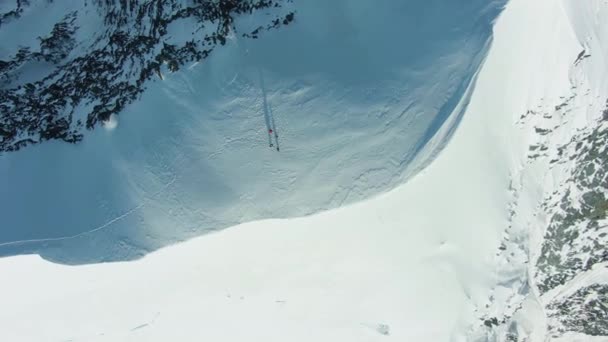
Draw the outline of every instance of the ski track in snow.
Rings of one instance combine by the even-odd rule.
[[[548,165],[552,150],[534,157],[531,146],[561,146],[594,121],[604,108],[608,90],[605,61],[608,33],[602,13],[608,13],[606,1],[512,0],[495,25],[496,40],[473,83],[477,84],[470,98],[463,98],[435,137],[421,146],[414,144],[433,160],[402,185],[387,193],[347,206],[349,197],[364,197],[370,189],[379,192],[395,183],[378,181],[411,160],[402,152],[352,175],[353,184],[339,183],[328,201],[341,207],[301,218],[249,222],[152,253],[135,262],[68,267],[43,261],[38,256],[17,256],[0,259],[0,304],[13,310],[0,310],[0,339],[13,342],[54,340],[127,341],[209,340],[214,341],[421,341],[425,342],[504,341],[555,342],[605,342],[605,337],[566,332],[555,338],[545,305],[568,297],[585,286],[608,283],[605,261],[541,295],[538,287],[535,268],[549,219],[541,205],[555,189],[562,190],[564,171],[573,166],[562,160],[556,165]],[[289,84],[278,84],[277,89],[267,91],[260,69],[259,77],[260,88],[253,77],[229,80],[230,86],[239,87],[245,95],[233,98],[222,114],[241,116],[243,136],[217,138],[229,144],[256,144],[265,139],[257,128],[262,111],[268,128],[276,129],[271,110],[280,106],[283,121],[290,112],[273,98],[290,98]],[[309,174],[325,170],[347,172],[348,161],[362,161],[357,154],[332,166],[325,159],[307,167],[302,175],[274,169],[268,172],[273,179],[288,175],[278,188],[288,189]],[[148,201],[163,194],[172,199],[170,188],[182,180],[177,175],[146,201],[84,234],[105,229],[138,211],[145,211]],[[166,89],[177,103],[194,111],[200,103],[181,101],[180,93],[197,94],[196,82],[183,79],[182,89],[172,82]],[[355,144],[357,140],[326,140],[307,152],[332,156],[338,144]],[[298,105],[320,111],[307,94],[312,86],[296,87]],[[416,118],[403,113],[415,109],[409,99],[385,124]],[[176,148],[181,172],[199,160]],[[225,145],[211,147],[213,160],[236,151]],[[298,137],[291,124],[280,128],[290,137],[288,150]],[[258,187],[239,193],[241,201],[254,201]],[[264,165],[275,165],[277,154],[264,148]],[[213,136],[218,128],[199,125],[196,134]],[[332,97],[348,97],[331,87],[321,88]],[[318,122],[336,129],[335,122],[315,119],[300,128]],[[542,117],[525,118],[531,108],[544,112]],[[255,115],[242,115],[242,108],[253,105]],[[584,94],[571,95],[574,88],[583,86]],[[579,61],[582,48],[592,56]],[[326,183],[304,183],[312,189]],[[343,110],[343,102],[328,104]],[[390,133],[384,125],[379,136]]]
[[[0,247],[6,247],[24,244],[36,243],[53,242],[63,241],[77,238],[85,236],[89,234],[103,230],[110,227],[115,223],[123,219],[137,211],[143,208],[147,204],[144,202],[130,209],[122,214],[115,217],[103,224],[97,227],[75,235],[55,238],[39,239],[35,239],[15,241],[4,243],[0,243]],[[178,178],[175,178],[168,183],[160,190],[150,196],[149,200],[153,199],[165,192],[176,180]]]
[[[599,114],[608,93],[602,49],[607,43],[588,32],[587,21],[578,17],[592,6],[607,5],[598,1],[576,4],[570,0],[511,0],[494,28],[496,40],[479,72],[456,88],[466,88],[446,120],[424,127],[435,133],[406,146],[417,153],[400,152],[356,172],[344,183],[310,181],[307,176],[319,173],[324,181],[332,172],[348,172],[348,164],[369,161],[355,152],[333,165],[323,158],[300,173],[292,171],[302,166],[287,153],[259,152],[264,177],[282,180],[272,187],[286,192],[304,180],[304,189],[316,189],[328,183],[333,187],[326,201],[339,208],[299,218],[248,222],[151,253],[138,261],[70,267],[46,262],[35,256],[18,256],[0,259],[0,303],[15,310],[0,310],[0,322],[7,322],[8,329],[0,329],[0,340],[23,342],[46,340],[129,341],[205,340],[218,341],[348,341],[495,342],[518,341],[604,342],[605,338],[567,332],[556,338],[551,330],[546,304],[566,298],[584,286],[608,283],[607,263],[600,263],[541,296],[534,276],[547,219],[540,205],[559,182],[563,166],[547,166],[546,155],[533,159],[530,146],[562,144]],[[297,127],[327,126],[328,130],[341,128],[334,121],[317,118],[295,124],[289,109],[297,108],[308,114],[333,109],[333,115],[352,115],[341,101],[315,107],[314,98],[327,94],[329,98],[364,97],[364,93],[339,93],[334,84],[325,88],[313,77],[306,86],[281,83],[275,74],[256,66],[242,69],[217,91],[225,96],[232,86],[237,93],[218,113],[187,97],[200,92],[196,81],[177,75],[168,75],[165,90],[174,102],[190,110],[186,115],[208,110],[212,118],[192,127],[194,137],[212,137],[209,154],[202,153],[206,140],[177,140],[186,150],[175,149],[177,174],[149,198],[95,229],[69,237],[34,242],[63,241],[104,230],[136,212],[144,213],[149,202],[162,195],[178,207],[199,206],[189,192],[172,191],[189,172],[200,174],[200,162],[212,158],[220,172],[232,172],[222,158],[236,151],[234,145],[259,145],[265,138],[258,128],[263,113],[267,130],[277,132],[273,112],[280,112],[281,134],[290,140],[286,150],[332,157],[341,145],[355,144],[369,133],[369,128],[351,127],[354,140],[321,136],[299,141],[314,144],[310,150],[299,149]],[[386,126],[421,117],[405,113],[417,109],[409,98],[400,103],[385,99],[385,105],[400,107],[388,115],[376,107],[364,113],[389,118],[377,127],[374,143],[397,138]],[[228,208],[237,221],[251,221],[243,208],[258,200],[254,195],[266,191],[244,177],[247,190],[238,193],[240,207]],[[413,177],[391,191],[349,205],[351,198],[359,199],[390,188],[400,176],[394,170],[414,166]],[[540,119],[523,120],[520,115],[531,108],[552,109]],[[568,93],[581,84],[590,86],[583,99]],[[228,130],[219,132],[223,116],[238,118]],[[209,173],[195,179],[200,182],[210,178],[208,186],[221,183]],[[243,170],[251,166],[241,153],[235,157]],[[572,100],[575,104],[554,116],[563,102]],[[387,145],[379,142],[372,154],[383,154]],[[292,169],[271,168],[280,163],[297,165]],[[581,46],[592,55],[579,61]],[[366,107],[366,103],[353,100],[351,104]],[[556,131],[555,135],[541,135],[546,130]],[[321,92],[306,93],[320,85]],[[224,132],[240,132],[235,138]],[[216,193],[234,190],[227,186]],[[56,321],[71,322],[68,328]],[[200,149],[187,150],[190,143]]]
[[[132,103],[118,118],[120,124],[112,130],[92,132],[78,147],[50,143],[0,158],[0,187],[10,195],[0,198],[0,214],[10,231],[0,229],[0,254],[38,253],[49,260],[71,264],[135,259],[148,252],[176,242],[242,222],[268,218],[284,218],[308,215],[377,196],[398,186],[417,173],[441,148],[451,135],[441,130],[443,124],[457,126],[451,115],[464,92],[470,87],[489,46],[492,19],[501,11],[501,1],[468,0],[460,5],[446,0],[441,9],[422,2],[385,2],[312,0],[291,5],[298,11],[298,24],[248,41],[234,34],[203,63],[195,63],[175,73],[163,66],[162,77],[151,82],[139,101]],[[169,174],[177,178],[153,209],[146,205],[145,189],[162,187]],[[235,22],[240,32],[252,31],[265,17],[260,13]],[[29,16],[40,12],[25,12],[15,25],[34,26],[41,18]],[[11,41],[10,26],[3,26],[2,35],[8,50],[22,41]],[[79,24],[88,35],[96,31],[83,17]],[[173,38],[187,38],[179,27],[170,27]],[[51,27],[59,8],[45,17],[44,25]],[[483,18],[472,26],[470,17],[483,10]],[[17,37],[38,41],[21,30]],[[418,21],[402,20],[413,12]],[[30,215],[30,208],[40,208],[38,215]],[[52,249],[43,242],[59,242]],[[457,8],[447,19],[443,14]],[[50,231],[58,238],[49,241]],[[105,251],[117,251],[108,257]]]
[[[226,73],[213,64],[190,74],[186,83],[179,74],[170,74],[143,99],[148,105],[176,115],[152,119],[136,112],[121,118],[121,126],[110,134],[96,136],[106,149],[119,155],[116,168],[130,171],[123,185],[135,193],[174,176],[159,202],[175,211],[166,217],[157,207],[140,202],[128,216],[138,212],[160,237],[176,234],[204,214],[220,212],[245,223],[153,252],[134,262],[106,263],[70,267],[41,260],[38,256],[18,256],[0,259],[0,303],[20,310],[0,311],[0,322],[8,322],[11,329],[0,329],[0,340],[15,342],[76,339],[91,341],[268,341],[348,341],[355,342],[416,341],[429,342],[466,341],[465,331],[476,318],[473,310],[485,302],[494,265],[489,261],[496,250],[504,221],[508,176],[501,136],[509,118],[486,116],[493,107],[484,101],[497,95],[472,93],[475,81],[483,89],[496,82],[491,74],[476,71],[488,48],[485,30],[472,58],[459,43],[456,57],[450,49],[442,59],[448,80],[435,69],[415,71],[394,66],[404,74],[417,73],[430,76],[428,89],[411,88],[392,67],[386,79],[372,73],[357,80],[339,64],[332,65],[342,71],[330,80],[308,75],[324,65],[312,64],[305,74],[282,76],[273,59],[263,67],[266,94],[287,145],[280,155],[264,146],[266,132],[260,132],[264,103],[257,80],[257,64],[279,52],[290,52],[298,46],[284,47],[244,68],[232,86],[241,95],[226,99],[217,94],[223,91],[197,77]],[[413,3],[360,3],[349,0],[346,8],[337,2],[317,2],[306,10],[353,15],[352,20],[329,17],[329,31],[336,32],[334,23],[350,27],[380,10],[381,24],[401,26],[405,22],[387,20],[385,16]],[[261,211],[271,217],[277,208],[311,214],[305,217],[258,221],[248,213]],[[144,141],[153,154],[137,160],[139,149],[123,151],[121,143]],[[367,62],[385,66],[394,60],[362,60],[356,69],[364,74]],[[390,58],[401,52],[389,36]],[[471,18],[465,11],[455,15],[469,24]],[[370,43],[380,42],[384,32],[374,33]],[[319,207],[306,206],[311,199],[321,201]],[[254,182],[258,174],[272,183]],[[354,82],[374,86],[346,87]],[[127,220],[123,217],[112,223],[112,228]],[[223,62],[233,56],[229,54],[216,57]],[[140,128],[122,136],[129,126]],[[342,207],[317,213],[319,208]],[[239,179],[237,184],[223,182],[227,179]],[[258,53],[269,51],[267,46],[260,46]],[[332,56],[344,64],[343,55]],[[387,192],[408,177],[408,181]],[[436,115],[447,121],[441,125]]]

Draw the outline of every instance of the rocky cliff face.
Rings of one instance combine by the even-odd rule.
[[[498,273],[498,284],[490,296],[487,306],[481,309],[480,324],[486,332],[479,340],[498,341],[604,341],[608,336],[608,173],[608,125],[605,108],[598,109],[597,102],[606,101],[580,85],[572,85],[571,91],[552,104],[541,104],[523,113],[517,123],[518,128],[531,137],[523,167],[514,174],[510,191],[513,197],[510,212],[510,222],[496,256],[502,266]],[[573,123],[588,115],[589,122],[576,128]]]
[[[495,28],[498,32],[494,52],[508,57],[510,72],[504,79],[496,78],[504,90],[501,97],[511,113],[513,126],[508,138],[510,155],[513,161],[509,191],[511,199],[508,215],[508,224],[495,257],[498,266],[495,285],[486,302],[478,307],[479,321],[470,340],[481,341],[606,341],[608,337],[608,298],[606,294],[608,278],[608,87],[605,56],[608,49],[608,5],[599,1],[539,1],[534,3],[512,0]]]
[[[607,219],[608,203],[608,175],[606,171],[608,163],[608,123],[604,117],[605,109],[592,111],[588,125],[575,130],[567,122],[574,121],[598,101],[591,94],[590,89],[580,89],[574,84],[571,96],[564,96],[563,101],[550,108],[528,112],[533,118],[525,117],[521,120],[534,122],[535,132],[539,138],[537,144],[531,145],[528,157],[530,165],[544,165],[546,170],[544,194],[535,214],[543,218],[539,226],[531,225],[529,229],[541,229],[542,237],[532,254],[529,277],[529,283],[536,288],[545,315],[547,335],[552,338],[562,338],[572,333],[598,337],[608,337],[608,298],[606,294],[608,275],[608,223]]]
[[[90,0],[72,4],[44,1],[17,0],[0,8],[0,30],[6,29],[32,7],[61,7],[65,15],[56,20],[49,32],[37,38],[37,43],[22,45],[15,51],[10,51],[0,58],[0,152],[15,151],[25,146],[55,139],[76,143],[83,139],[84,129],[91,129],[121,112],[128,104],[137,99],[146,87],[146,83],[155,78],[162,78],[162,71],[176,72],[184,63],[202,61],[216,49],[225,44],[230,35],[238,34],[249,38],[256,38],[265,31],[287,25],[294,20],[294,13],[281,8],[290,0],[220,0],[152,0],[144,1],[112,0]],[[236,18],[249,15],[264,10],[268,17],[250,32],[238,32],[234,24]],[[99,23],[92,34],[80,34],[81,25],[95,19]],[[173,35],[175,28],[187,23],[190,34]],[[34,76],[28,69],[39,69]]]

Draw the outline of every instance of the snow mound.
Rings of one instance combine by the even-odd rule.
[[[112,114],[107,121],[103,123],[104,128],[108,131],[112,131],[117,128],[118,124],[118,119],[116,115]]]

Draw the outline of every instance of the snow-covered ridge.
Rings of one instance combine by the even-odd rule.
[[[400,80],[389,73],[379,84],[377,73],[349,76],[347,67],[336,63],[344,57],[327,55],[301,67],[321,67],[319,61],[333,61],[332,82],[321,82],[318,75],[293,83],[277,75],[282,68],[294,78],[292,65],[276,65],[272,72],[242,69],[237,77],[226,71],[232,103],[224,104],[227,112],[211,116],[219,121],[231,114],[238,117],[228,131],[243,133],[225,146],[267,142],[263,116],[249,120],[234,110],[252,102],[234,96],[235,89],[246,94],[259,92],[260,77],[268,88],[266,97],[277,120],[282,144],[280,154],[264,145],[259,157],[273,169],[291,163],[298,166],[296,156],[327,155],[297,178],[293,173],[271,172],[262,174],[278,180],[293,176],[299,195],[311,188],[315,191],[306,201],[323,196],[320,179],[329,185],[356,185],[334,198],[339,203],[376,190],[401,167],[405,178],[408,166],[422,165],[426,156],[437,155],[431,163],[398,188],[370,199],[303,218],[250,222],[159,250],[135,262],[99,264],[71,267],[50,263],[35,256],[17,256],[0,259],[0,300],[8,310],[0,310],[0,322],[9,322],[10,329],[0,330],[1,340],[145,341],[194,340],[233,341],[467,341],[468,328],[479,319],[473,310],[484,305],[493,282],[494,259],[507,218],[509,173],[508,134],[512,116],[508,106],[500,106],[501,112],[491,112],[503,94],[492,87],[510,72],[494,62],[501,49],[488,57],[481,72],[477,70],[489,44],[487,34],[467,38],[480,60],[442,58],[442,66],[454,73],[460,61],[471,74],[453,79],[436,72],[422,74],[432,87],[400,91]],[[153,173],[165,177],[139,208],[121,220],[135,224],[142,215],[147,223],[172,228],[187,209],[203,211],[207,208],[198,201],[205,193],[180,191],[179,181],[203,180],[200,165],[190,166],[201,150],[187,145],[161,150],[175,142],[166,137],[152,148]],[[174,74],[154,96],[169,94],[186,108],[197,108],[201,103],[185,96],[214,90]],[[424,116],[422,104],[434,103],[446,84],[464,88],[446,108],[449,121]],[[121,152],[111,141],[121,138],[121,127],[133,125],[137,112],[121,117],[118,128],[110,132],[101,132],[96,143],[105,142],[104,151]],[[232,136],[209,119],[191,128],[203,147],[211,136]],[[216,143],[206,147],[216,152],[213,166],[228,174],[242,169],[227,167],[229,150]],[[245,193],[261,203],[276,200],[266,189],[253,187]],[[394,56],[357,60],[358,66],[385,66]],[[167,201],[179,209],[170,220],[155,221]],[[277,43],[269,42],[258,51],[252,46],[240,46],[249,60]],[[147,189],[145,173],[133,174],[131,190]],[[396,51],[394,36],[371,34],[388,38],[376,47]],[[250,174],[256,169],[243,152],[235,157]],[[355,18],[369,18],[368,6],[349,8]],[[434,49],[418,49],[413,60],[423,63]],[[388,5],[375,19],[382,23],[396,9]],[[149,131],[129,131],[129,141],[137,141]],[[478,84],[470,98],[460,96],[467,93],[476,74]],[[333,5],[337,3],[323,1],[310,6],[309,11]],[[374,88],[359,87],[343,90],[346,84],[378,84]],[[286,210],[304,203],[287,196]],[[43,153],[31,150],[15,156],[43,157]],[[152,97],[146,99],[159,109],[170,109]],[[435,24],[411,23],[419,29],[431,30]],[[257,60],[275,64],[272,52]],[[213,201],[222,201],[227,191],[216,191]],[[306,111],[304,116],[287,116],[290,110]],[[224,73],[214,64],[205,73]],[[302,133],[289,127],[309,127],[316,128]],[[174,153],[177,163],[166,163],[166,156]],[[447,137],[452,138],[438,155],[434,146],[443,147]],[[348,115],[350,125],[345,126],[340,115]],[[296,99],[289,107],[279,99]],[[263,132],[247,133],[261,124]],[[257,175],[242,174],[247,182]],[[412,50],[409,46],[401,52],[405,57]],[[360,107],[374,114],[361,115]],[[104,141],[105,133],[112,134],[112,140]],[[100,247],[83,243],[80,248]],[[257,106],[265,106],[262,94]],[[362,173],[352,167],[366,166]],[[423,160],[407,165],[415,157]],[[359,133],[349,140],[347,133]],[[307,12],[300,8],[300,18]]]
[[[608,305],[608,273],[605,264],[608,257],[606,250],[608,227],[606,223],[608,190],[606,171],[608,160],[606,146],[608,130],[607,121],[608,77],[606,47],[608,36],[608,4],[601,1],[536,1],[535,4],[512,0],[503,20],[511,17],[513,27],[522,22],[519,35],[512,35],[508,45],[511,50],[526,51],[509,62],[523,73],[514,73],[513,83],[521,87],[519,106],[514,108],[518,116],[512,136],[516,162],[512,167],[510,223],[497,254],[501,270],[488,307],[482,310],[482,319],[487,326],[480,340],[505,341],[603,341],[608,339]],[[520,16],[508,16],[516,10],[520,10]],[[497,42],[502,40],[497,32]]]
[[[463,116],[447,145],[428,166],[392,191],[362,202],[302,218],[251,222],[154,252],[135,262],[70,267],[51,263],[34,256],[19,256],[0,259],[0,271],[6,280],[0,283],[0,301],[8,310],[0,310],[0,322],[8,322],[9,329],[0,330],[0,339],[14,341],[65,340],[81,341],[252,340],[277,341],[528,341],[604,341],[607,271],[601,248],[593,249],[606,229],[602,198],[606,199],[605,152],[607,79],[605,54],[608,4],[603,1],[511,0],[494,27],[494,42],[483,65]],[[564,226],[557,218],[570,211],[576,220]],[[588,200],[584,193],[603,193]],[[555,234],[556,227],[563,227],[566,234]]]
[[[158,248],[214,230],[262,218],[284,218],[306,215],[366,199],[393,188],[415,173],[441,149],[458,123],[491,40],[491,24],[502,8],[503,1],[470,0],[464,3],[415,1],[330,1],[296,1],[284,10],[297,12],[294,24],[264,33],[256,40],[228,33],[225,44],[200,63],[191,63],[173,73],[165,66],[140,98],[117,115],[110,115],[104,129],[92,132],[80,145],[71,145],[49,142],[0,156],[0,216],[4,217],[0,232],[0,255],[39,253],[46,258],[65,263],[84,263],[133,259]],[[238,17],[235,22],[238,32],[248,32],[276,15],[274,8],[269,14],[264,10]],[[191,25],[181,21],[166,28],[171,41],[191,38]],[[46,7],[40,5],[0,30],[8,34],[10,28],[33,23]],[[92,33],[99,22],[80,20],[80,34]],[[61,18],[61,8],[68,4],[55,2],[49,17]],[[13,37],[16,43],[23,33],[19,30]]]

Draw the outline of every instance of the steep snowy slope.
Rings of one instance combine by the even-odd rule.
[[[477,319],[473,310],[485,303],[492,282],[493,256],[498,247],[501,233],[507,223],[509,169],[504,137],[509,117],[494,115],[490,110],[501,95],[475,97],[448,145],[430,165],[397,189],[373,199],[303,218],[246,223],[155,252],[138,261],[69,267],[50,263],[35,256],[19,256],[0,259],[0,269],[5,280],[0,283],[0,300],[8,310],[0,310],[0,319],[8,328],[0,330],[0,339],[15,341],[59,340],[84,341],[163,341],[177,339],[181,341],[286,341],[465,341],[468,326]],[[492,73],[481,73],[479,86],[487,89],[494,80]],[[439,145],[451,126],[445,125],[429,146]]]
[[[244,340],[285,341],[385,341],[467,341],[471,326],[478,322],[477,308],[484,307],[494,281],[495,255],[508,222],[510,151],[511,107],[501,102],[504,97],[504,78],[510,75],[500,62],[505,50],[495,48],[479,76],[478,88],[449,143],[431,164],[397,189],[367,201],[299,219],[261,221],[244,224],[161,250],[134,262],[69,267],[49,263],[35,256],[19,256],[0,259],[0,269],[6,280],[0,283],[0,298],[5,307],[16,308],[0,311],[0,320],[11,327],[0,332],[2,339],[21,341],[49,339],[80,341],[163,341],[168,339],[230,341]],[[442,127],[419,155],[430,155],[455,126],[447,124]],[[458,110],[451,119],[459,119]],[[459,105],[468,104],[467,97]]]
[[[511,190],[514,197],[510,205],[511,218],[497,257],[499,264],[498,278],[487,308],[481,311],[486,330],[477,336],[480,340],[503,341],[608,341],[608,220],[608,179],[606,175],[608,131],[608,4],[604,1],[540,1],[530,2],[513,0],[509,4],[509,9],[498,26],[495,49],[503,51],[500,57],[489,56],[488,69],[494,63],[509,66],[509,74],[503,83],[506,87],[504,102],[496,102],[497,107],[507,102],[516,118],[516,129],[512,134],[513,158]]]
[[[132,259],[159,247],[213,230],[261,218],[281,218],[305,215],[361,200],[395,187],[415,172],[439,150],[457,124],[476,73],[489,47],[492,23],[504,1],[469,0],[462,2],[444,1],[336,1],[314,0],[289,2],[283,10],[297,13],[293,25],[262,33],[257,40],[229,32],[225,46],[216,48],[206,60],[185,65],[174,74],[164,65],[158,77],[154,74],[141,98],[107,119],[106,130],[93,131],[78,145],[49,142],[0,155],[0,217],[0,255],[35,253],[62,263],[79,263]],[[63,3],[39,0],[18,19],[0,27],[1,40],[14,43],[3,47],[3,58],[15,54],[18,45],[43,12],[48,14],[47,30],[70,9],[77,12],[74,25],[84,30],[80,37],[87,37],[101,24],[91,4],[77,9]],[[268,19],[267,10],[237,17],[237,32],[249,32]],[[169,42],[192,36],[190,21],[167,26]],[[443,125],[446,130],[433,146],[427,144]],[[87,49],[88,40],[77,39],[83,50],[74,49],[70,58]],[[28,36],[34,47],[41,32],[33,32]]]
[[[449,125],[460,118],[457,110],[417,155],[425,159],[452,134],[448,144],[429,165],[396,189],[371,199],[318,214],[295,219],[250,222],[157,251],[137,261],[72,267],[50,263],[36,256],[17,256],[0,259],[0,323],[0,339],[12,341],[66,340],[77,341],[198,341],[202,340],[327,341],[608,341],[606,222],[608,104],[608,4],[600,0],[511,0],[494,27],[494,42],[479,73],[472,97],[460,100],[458,108],[468,104],[458,126]]]

